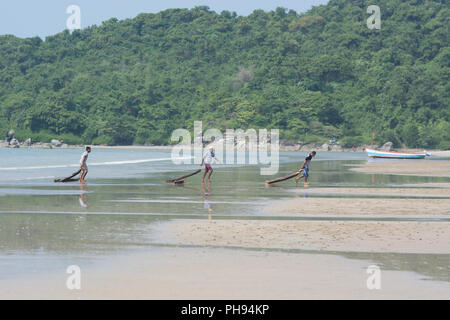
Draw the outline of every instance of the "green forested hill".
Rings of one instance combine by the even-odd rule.
[[[167,10],[156,14],[141,14],[135,18],[121,21],[110,19],[102,24],[70,33],[66,31],[45,39],[33,38],[22,39],[6,35],[0,37],[0,133],[15,127],[17,137],[44,140],[59,137],[70,143],[124,144],[139,143],[165,144],[169,142],[171,131],[177,128],[192,128],[194,120],[203,120],[204,128],[280,128],[284,139],[309,142],[327,140],[333,135],[346,145],[370,142],[373,128],[377,134],[376,142],[393,141],[397,146],[450,148],[450,55],[449,40],[450,10],[447,0],[378,0],[373,2],[358,0],[331,0],[328,5],[316,7],[303,14],[279,8],[271,13],[258,10],[245,17],[228,12],[216,13],[206,7]],[[375,4],[381,8],[382,30],[367,29],[367,6]]]

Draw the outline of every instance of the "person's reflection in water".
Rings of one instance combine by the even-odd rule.
[[[212,190],[211,188],[211,184],[210,182],[206,184],[204,183],[202,183],[202,188],[204,192],[204,209],[207,209],[208,211],[208,219],[211,220],[212,220],[212,210],[210,202],[210,198]]]
[[[302,188],[303,189],[307,189],[311,186],[310,185],[308,182],[304,182],[303,186],[302,187],[298,185],[298,181],[296,181],[296,189]]]
[[[293,197],[296,198],[309,198],[309,197],[308,193],[304,192],[306,193],[299,193],[294,195]]]
[[[87,199],[87,185],[85,184],[81,184],[80,186],[80,190],[81,192],[79,198],[79,202],[81,207],[88,208]]]

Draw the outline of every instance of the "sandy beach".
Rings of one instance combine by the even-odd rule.
[[[2,225],[9,225],[9,238],[2,243],[5,249],[4,276],[0,278],[0,299],[318,299],[450,299],[450,286],[448,268],[450,264],[450,182],[444,178],[431,179],[391,177],[378,184],[364,183],[359,188],[361,174],[348,174],[349,167],[343,167],[355,161],[335,152],[330,160],[312,162],[310,187],[266,188],[252,166],[239,168],[239,174],[233,175],[218,171],[210,198],[206,198],[203,190],[192,181],[190,188],[176,189],[161,183],[162,177],[152,173],[144,178],[152,163],[144,170],[141,164],[129,164],[121,172],[121,176],[135,171],[140,179],[129,177],[125,180],[103,181],[99,179],[89,186],[89,211],[79,211],[79,194],[64,194],[64,190],[38,185],[32,190],[38,195],[16,194],[13,212],[3,216]],[[382,290],[369,290],[366,285],[367,267],[378,264],[382,273]],[[81,269],[81,291],[67,290],[67,265],[79,265]],[[316,172],[335,174],[337,169],[340,174],[337,181],[316,183]],[[383,162],[383,174],[399,171],[398,162]],[[168,162],[162,169],[172,174],[172,164]],[[71,216],[52,212],[58,206],[58,212],[77,212]],[[107,216],[113,202],[115,216]],[[163,152],[155,154],[155,158],[167,158]],[[135,159],[147,159],[149,155],[145,154]],[[36,155],[48,157],[45,151]],[[43,191],[54,196],[41,196]],[[110,154],[112,150],[97,150]],[[423,161],[434,164],[443,161]],[[31,188],[28,184],[20,192]],[[119,160],[122,153],[115,152]],[[18,252],[17,257],[8,252]]]
[[[180,220],[163,225],[159,228],[164,241],[175,244],[204,245],[255,248],[271,248],[357,252],[390,252],[450,254],[450,222],[378,221],[263,221],[249,220],[245,221],[239,220],[202,221]]]
[[[388,197],[392,196],[413,197],[450,197],[450,186],[444,187],[431,186],[427,188],[305,188],[303,189],[299,188],[296,193],[305,195],[335,195],[358,196],[373,196]]]
[[[264,210],[269,213],[274,212],[280,215],[306,216],[323,217],[341,217],[345,216],[376,217],[384,218],[391,217],[404,217],[441,218],[450,217],[450,199],[388,199],[384,198],[380,199],[370,198],[306,198],[299,194],[297,198],[284,200],[275,201],[267,206]]]
[[[412,272],[403,272],[388,270],[381,270],[381,290],[369,290],[366,285],[368,277],[367,268],[375,263],[370,260],[354,260],[334,255],[320,254],[306,254],[206,248],[165,248],[154,253],[133,254],[116,258],[104,265],[89,269],[81,268],[81,290],[68,290],[66,286],[67,275],[63,270],[58,274],[42,275],[38,278],[10,281],[0,281],[0,299],[160,299],[276,299],[397,299],[445,299],[450,297],[450,287],[449,283],[430,280],[423,281],[424,277]]]
[[[421,176],[444,177],[450,177],[450,161],[438,160],[396,160],[392,161],[371,162],[361,165],[356,165],[356,167],[349,169],[358,172],[373,174],[387,174],[402,175]]]
[[[449,32],[450,0],[352,1],[338,0],[278,1],[44,1],[2,1],[0,44],[0,300],[155,300],[145,314],[150,317],[177,319],[281,319],[307,315],[301,301],[340,300],[450,300],[450,165]]]

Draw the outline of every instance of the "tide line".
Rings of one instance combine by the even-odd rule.
[[[171,158],[159,158],[157,159],[145,159],[133,160],[113,161],[93,163],[89,163],[88,166],[99,166],[112,165],[133,164],[144,163],[149,162],[168,161],[173,159]],[[6,167],[0,168],[0,171],[11,171],[24,170],[47,169],[62,168],[79,167],[79,164],[71,164],[69,165],[57,165],[39,166],[17,167]],[[187,160],[192,159],[192,157],[183,157],[179,158],[174,158],[173,160]]]

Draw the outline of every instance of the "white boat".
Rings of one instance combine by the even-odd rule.
[[[422,159],[426,157],[424,156],[431,155],[425,151],[422,153],[414,153],[402,152],[388,151],[378,150],[367,148],[365,150],[367,153],[369,157],[376,158],[380,158],[401,159]]]

